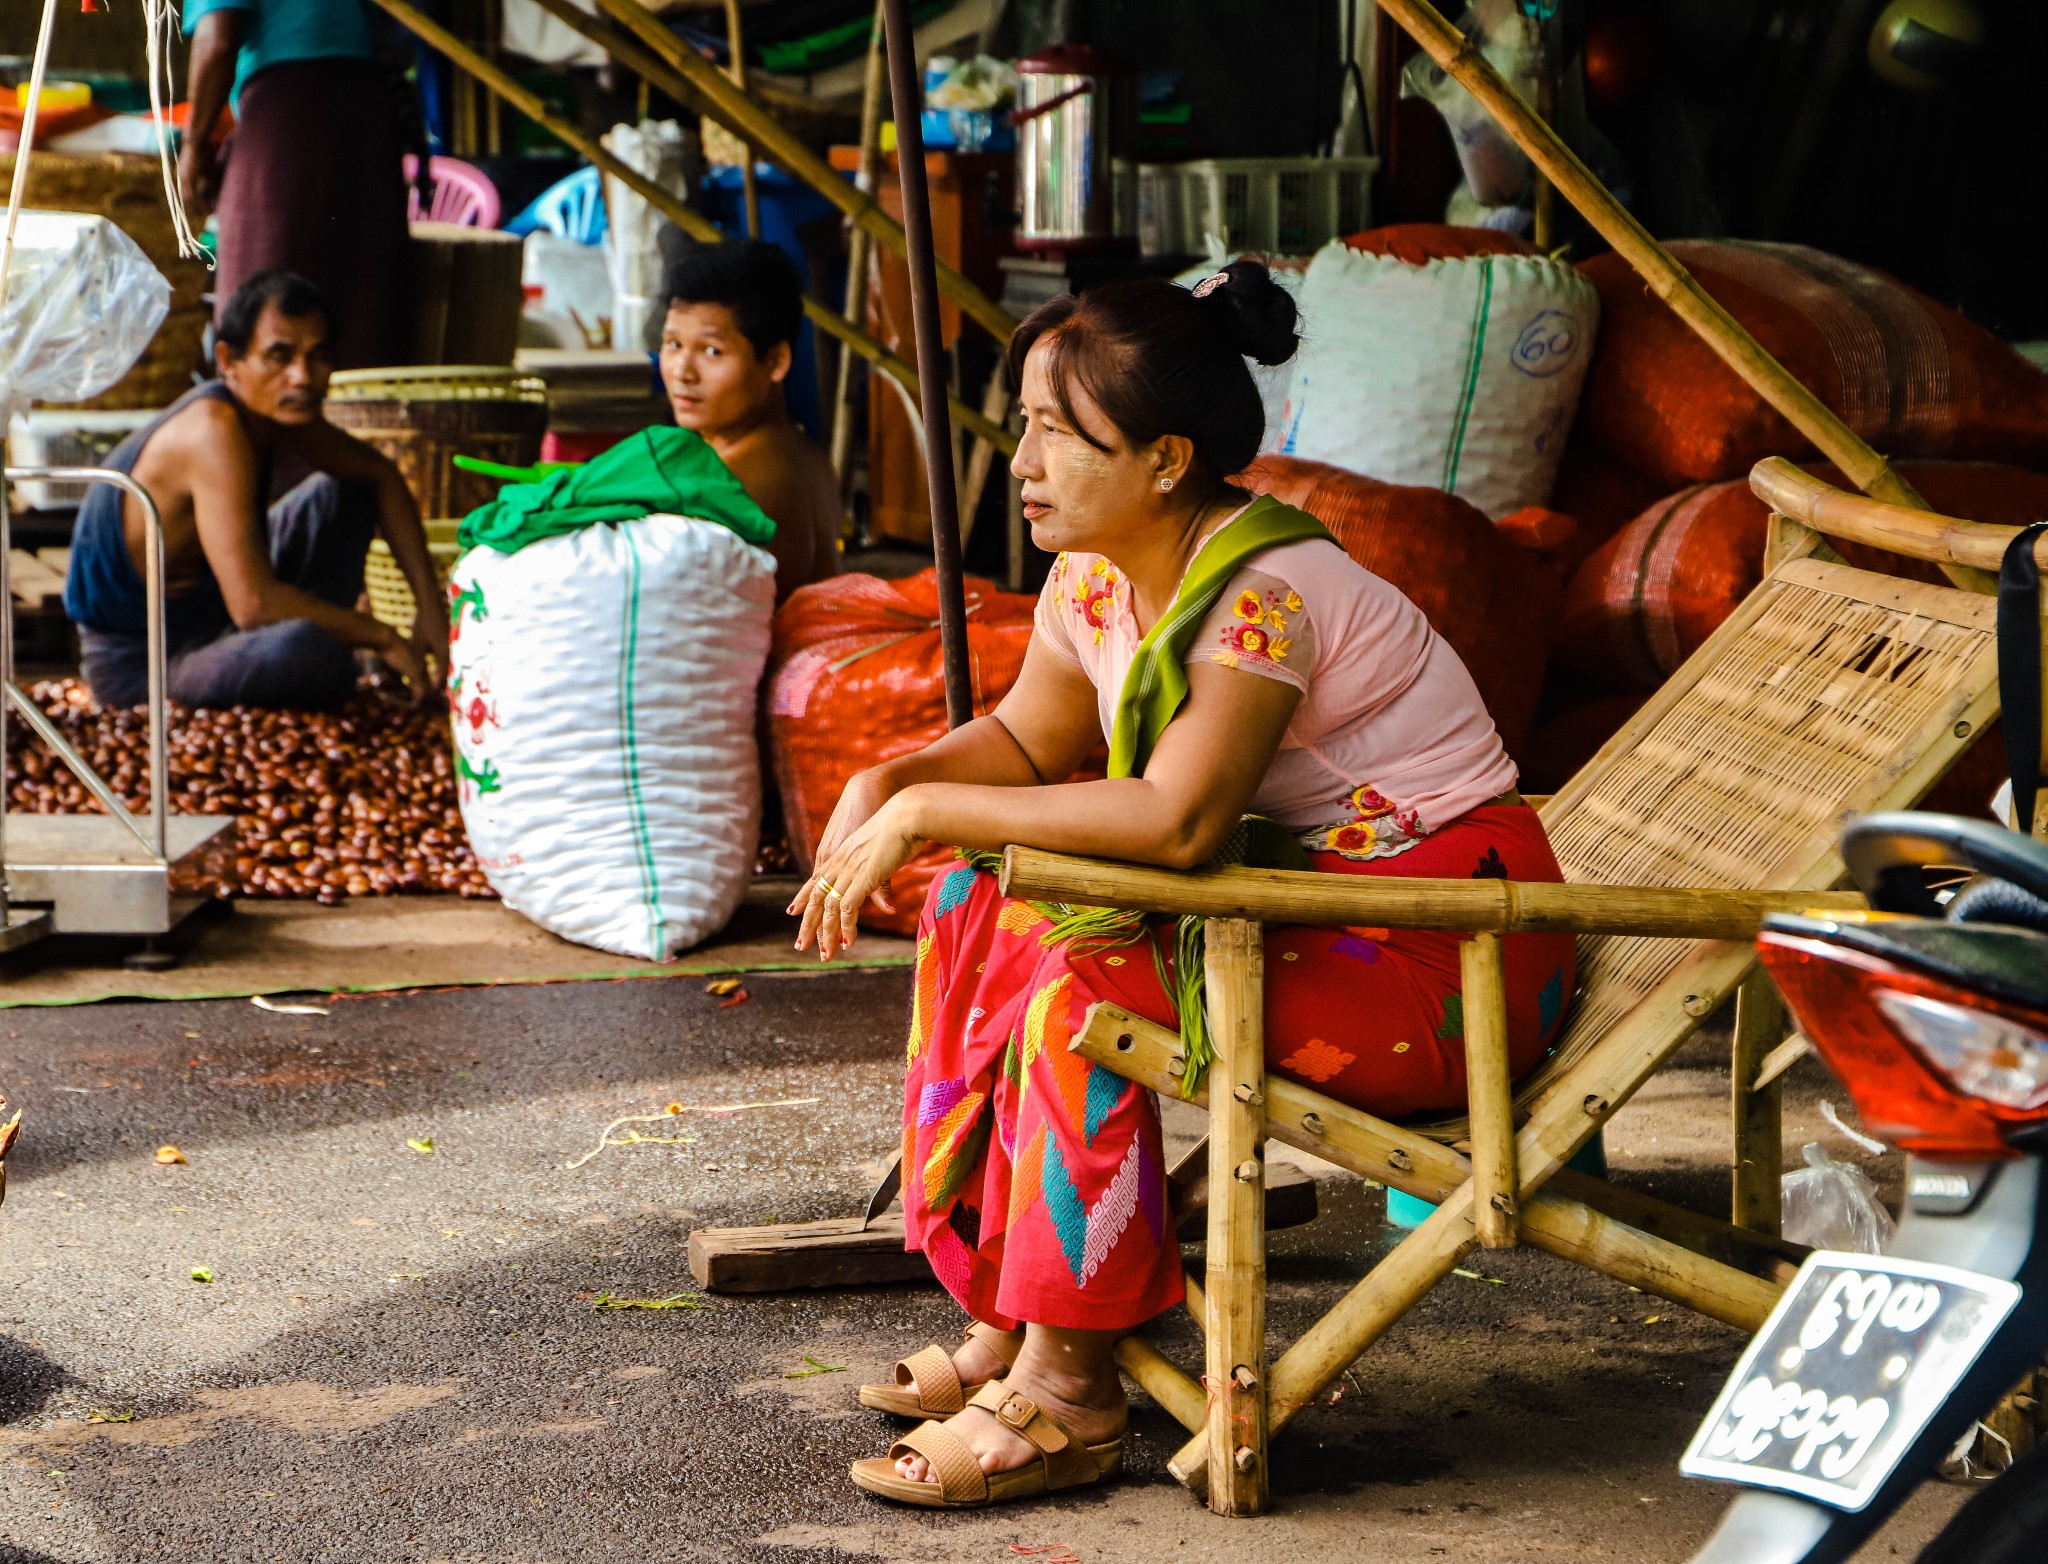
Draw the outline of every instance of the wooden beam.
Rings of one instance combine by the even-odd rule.
[[[1478,931],[1603,933],[1635,936],[1729,939],[1752,939],[1768,913],[1812,909],[1863,910],[1868,904],[1856,893],[1821,891],[1762,892],[1699,888],[1627,887],[1473,879],[1375,878],[1235,867],[1191,873],[1072,856],[1012,845],[1005,850],[1001,889],[1009,897],[1182,915],[1252,919],[1270,923]]]
[[[1206,1296],[1207,1425],[1210,1449],[1208,1499],[1211,1510],[1227,1516],[1262,1513],[1268,1500],[1268,1462],[1266,1457],[1265,1262],[1263,1130],[1265,1113],[1263,931],[1256,922],[1211,919],[1204,930],[1206,1003],[1215,1057],[1209,1101],[1209,1193]]]
[[[371,0],[377,6],[473,76],[524,115],[551,132],[608,175],[628,186],[692,237],[704,243],[722,242],[726,235],[672,194],[624,163],[574,125],[553,114],[538,97],[405,0]],[[901,383],[915,396],[918,388],[917,371],[864,332],[852,328],[836,312],[806,296],[804,311],[816,326],[839,339],[865,360]],[[965,427],[1010,453],[1017,449],[1018,436],[952,397],[948,400],[954,417]]]
[[[1625,208],[1471,42],[1426,0],[1377,0],[1380,5],[1446,73],[1459,82],[1533,162],[1539,175],[1555,187],[1640,275],[1651,290],[1740,377],[1865,493],[1896,504],[1925,510],[1925,502],[1859,435],[1788,371]],[[1946,564],[1956,583],[1985,591],[1980,572]]]
[[[1492,1250],[1514,1247],[1517,1233],[1518,1185],[1515,1168],[1513,1092],[1508,1053],[1506,1001],[1500,935],[1479,932],[1460,945],[1461,988],[1476,1226],[1482,1245]]]
[[[907,255],[905,229],[882,209],[870,192],[859,191],[794,136],[764,108],[665,27],[637,0],[596,0],[600,8],[655,53],[694,88],[705,111],[746,140],[759,147],[778,164],[840,209],[852,222],[899,255]],[[938,262],[939,290],[1001,343],[1007,344],[1018,322],[948,262]]]
[[[1732,1223],[1776,1236],[1781,1231],[1782,1137],[1781,1090],[1774,1075],[1768,1083],[1761,1080],[1762,1064],[1784,1038],[1785,1006],[1767,974],[1760,969],[1747,976],[1738,990],[1731,1059],[1732,1132]]]

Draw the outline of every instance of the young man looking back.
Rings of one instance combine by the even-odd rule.
[[[802,318],[802,288],[793,263],[779,247],[762,241],[734,241],[706,246],[683,257],[670,272],[660,358],[663,380],[677,424],[702,435],[778,529],[770,547],[777,560],[777,603],[801,585],[838,573],[839,488],[827,456],[788,415],[783,391]]]

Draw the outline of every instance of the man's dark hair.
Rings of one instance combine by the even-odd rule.
[[[794,262],[782,248],[767,241],[745,240],[708,244],[684,255],[670,270],[667,285],[667,305],[714,304],[728,307],[757,354],[764,354],[777,343],[794,344],[803,319],[803,285]]]
[[[265,306],[273,304],[282,315],[297,320],[316,314],[324,317],[331,331],[334,323],[332,312],[322,292],[312,282],[292,272],[272,269],[256,273],[237,288],[220,311],[215,327],[216,341],[226,344],[236,359],[246,355],[257,322]]]

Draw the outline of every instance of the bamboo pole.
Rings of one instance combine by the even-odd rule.
[[[1467,38],[1425,0],[1378,0],[1379,4],[1445,72],[1459,82],[1533,161],[1537,169],[1641,275],[1650,289],[1724,361],[1864,492],[1895,504],[1925,509],[1925,501],[1859,436],[1767,352],[1616,199]],[[1957,584],[1988,592],[1992,585],[1969,571],[1945,565]]]
[[[2021,529],[1957,519],[1835,489],[1780,456],[1759,460],[1750,474],[1750,488],[1772,511],[1825,535],[1874,546],[1929,562],[1958,565],[1995,573],[2008,546]],[[2048,569],[2048,536],[2036,544],[2036,560]]]
[[[376,5],[475,78],[525,116],[553,133],[603,172],[628,185],[692,237],[704,243],[723,242],[725,235],[686,204],[623,162],[574,125],[551,113],[541,100],[405,0],[371,0]],[[805,313],[818,327],[843,341],[851,350],[916,393],[920,382],[916,371],[865,333],[852,329],[834,311],[807,297],[804,302]],[[1018,439],[1012,432],[981,417],[980,412],[953,399],[950,408],[962,425],[997,442],[1004,450],[1015,451]]]
[[[942,339],[937,270],[920,113],[921,98],[908,0],[882,0],[891,103],[897,131],[897,162],[914,339],[918,370],[926,472],[949,727],[958,728],[973,720],[972,679],[967,646],[962,558],[952,427],[948,414],[946,354]],[[599,0],[608,6],[629,5],[632,0]]]
[[[962,505],[963,542],[972,536],[982,497],[994,464],[995,447],[977,435],[966,466]],[[981,411],[991,421],[1005,421],[1013,398],[1007,385],[1004,365],[999,362],[993,369],[983,395]]]
[[[1763,1062],[1784,1040],[1785,1006],[1769,976],[1760,969],[1749,976],[1738,989],[1731,1058],[1732,1134],[1732,1223],[1775,1236],[1780,1232],[1782,1212],[1782,1091],[1775,1077],[1767,1083],[1760,1080]]]
[[[877,2],[864,69],[857,189],[871,197],[877,187],[881,165],[880,141],[881,103],[884,82],[883,15]],[[830,450],[832,464],[844,496],[850,472],[851,441],[854,416],[851,398],[853,381],[851,356],[842,353],[838,368]],[[874,241],[868,230],[856,224],[851,227],[844,315],[849,324],[864,330],[869,271]]]
[[[1477,1233],[1487,1249],[1511,1248],[1516,1244],[1518,1195],[1515,1159],[1512,1080],[1508,1054],[1506,1002],[1500,935],[1479,932],[1460,945],[1461,986]]]
[[[1261,1513],[1267,1505],[1265,1313],[1265,1239],[1263,1129],[1265,1113],[1263,931],[1256,922],[1210,919],[1205,930],[1206,995],[1219,1089],[1209,1090],[1209,1188],[1205,1326],[1210,1509],[1225,1516]]]
[[[1255,919],[1266,923],[1435,929],[1462,932],[1556,932],[1706,939],[1753,939],[1766,914],[1810,909],[1861,910],[1868,904],[1854,892],[1771,891],[1560,884],[1483,879],[1377,878],[1244,868],[1185,872],[1081,858],[1013,845],[1005,850],[1002,889],[1009,897],[1205,917]]]
[[[746,137],[740,137],[744,160],[742,166],[743,206],[748,237],[757,240],[763,238],[754,146]],[[739,0],[725,0],[726,33],[729,58],[728,72],[734,85],[744,94],[748,90],[744,57],[744,31]]]
[[[897,254],[908,254],[905,228],[887,215],[870,193],[858,191],[749,96],[662,25],[638,0],[595,0],[602,10],[658,55],[696,90],[696,105],[830,201],[855,223]],[[1014,334],[1017,322],[953,266],[942,261],[938,265],[939,286],[944,295],[1003,344]]]

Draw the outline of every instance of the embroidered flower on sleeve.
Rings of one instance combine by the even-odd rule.
[[[1092,628],[1094,643],[1099,644],[1103,641],[1104,631],[1113,602],[1113,588],[1105,586],[1091,592],[1084,588],[1077,588],[1075,595],[1081,618]]]
[[[1234,611],[1237,617],[1250,623],[1257,624],[1265,618],[1267,607],[1257,591],[1247,590],[1239,595],[1234,604]]]

